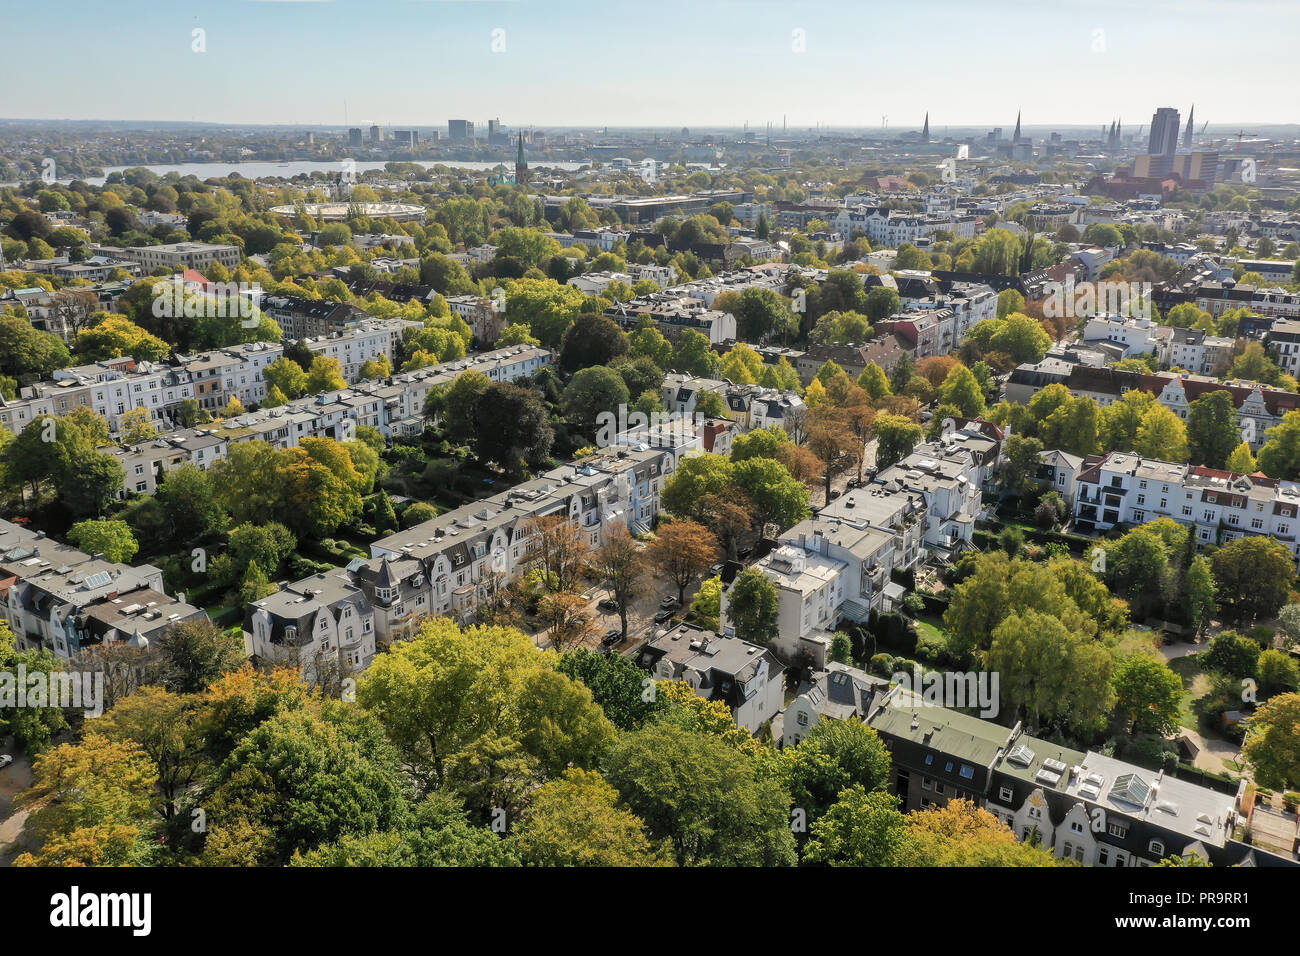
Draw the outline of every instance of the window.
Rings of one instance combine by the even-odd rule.
[[[1011,787],[1000,787],[999,794],[999,798],[1004,802],[1010,803],[1013,799],[1013,791]]]
[[[962,764],[959,770],[959,774],[962,778],[969,779],[973,779],[974,773],[974,768],[968,765]]]
[[[943,783],[935,780],[934,789],[937,794],[944,794],[945,792]]]
[[[1098,864],[1104,866],[1109,865],[1109,857],[1110,853],[1109,848],[1105,846],[1101,846],[1098,850]]]
[[[1108,825],[1107,831],[1110,835],[1121,839],[1127,837],[1128,825],[1124,823],[1113,822]]]
[[[922,790],[930,790],[932,787],[932,783],[931,779],[927,777],[922,777]]]
[[[1084,832],[1084,826],[1080,821],[1074,820],[1070,824],[1071,832],[1080,833]]]
[[[1145,495],[1139,494],[1136,498],[1137,504],[1145,504]]]
[[[1154,839],[1150,841],[1148,849],[1152,855],[1158,858],[1163,858],[1165,851],[1164,845],[1162,841]]]

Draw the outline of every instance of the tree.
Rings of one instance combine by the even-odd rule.
[[[1112,659],[1102,644],[1075,635],[1057,617],[1031,609],[1009,613],[993,631],[987,666],[989,670],[1001,674],[1001,689],[1005,699],[1018,709],[1023,708],[1034,728],[1042,728],[1042,718],[1065,720],[1076,726],[1094,726],[1110,708]]]
[[[810,414],[806,446],[821,462],[824,481],[824,502],[830,503],[832,476],[837,466],[846,462],[856,462],[861,453],[862,445],[858,437],[836,409],[818,408]]]
[[[1209,624],[1215,609],[1217,592],[1210,560],[1206,556],[1198,555],[1193,557],[1186,575],[1186,594],[1192,622],[1195,626],[1198,639],[1202,635]]]
[[[1031,842],[1019,842],[1008,826],[988,811],[965,799],[950,799],[945,806],[933,806],[908,815],[908,840],[901,848],[899,864],[907,866],[972,867],[1040,867],[1066,865],[1053,857],[1050,852]]]
[[[1216,552],[1211,559],[1218,596],[1225,615],[1232,619],[1242,621],[1274,616],[1286,601],[1295,580],[1295,564],[1285,545],[1271,538],[1250,536],[1233,540]]]
[[[770,289],[750,287],[741,292],[739,308],[736,313],[737,335],[740,340],[750,342],[761,342],[771,338],[784,338],[798,331],[798,321],[788,306],[777,293]]]
[[[1254,474],[1257,469],[1257,463],[1248,443],[1243,440],[1232,452],[1225,461],[1224,469],[1237,474]]]
[[[1277,649],[1267,649],[1260,654],[1257,667],[1257,673],[1261,690],[1268,695],[1296,690],[1300,685],[1300,668],[1293,656],[1285,651]]]
[[[567,418],[584,434],[593,436],[598,432],[601,414],[616,414],[619,406],[625,406],[629,400],[629,391],[621,376],[615,370],[602,366],[582,368],[573,376],[563,392],[562,407]]]
[[[684,603],[686,589],[716,561],[719,553],[718,539],[707,527],[695,521],[669,521],[661,524],[654,540],[647,550],[646,557],[651,567],[677,587],[679,604]]]
[[[212,473],[187,463],[167,473],[156,494],[157,500],[162,504],[174,542],[200,541],[219,531],[225,526],[226,514],[219,501]],[[230,449],[233,455],[236,449]]]
[[[644,576],[643,559],[640,548],[625,526],[620,524],[610,529],[600,547],[594,552],[590,565],[591,570],[608,588],[618,608],[622,640],[626,641],[628,636],[628,609],[633,599],[644,590]]]
[[[591,558],[591,549],[586,533],[564,515],[557,514],[530,519],[520,527],[520,537],[528,546],[528,565],[541,571],[547,588],[553,592],[574,591],[581,574],[586,570]]]
[[[677,865],[734,866],[790,866],[796,862],[795,846],[787,814],[788,796],[776,781],[759,773],[755,761],[717,736],[695,732],[674,724],[657,723],[620,736],[608,755],[606,777],[632,812],[644,821],[651,841],[666,840]]]
[[[1161,405],[1155,404],[1143,414],[1136,438],[1134,449],[1140,456],[1171,462],[1181,462],[1187,460],[1189,450],[1187,436],[1187,429],[1183,422],[1175,413]]]
[[[923,430],[920,425],[901,415],[883,413],[876,416],[873,426],[877,441],[876,462],[877,469],[882,470],[904,459],[921,440],[923,436]]]
[[[770,426],[762,428],[756,428],[746,433],[738,435],[733,441],[730,456],[731,462],[738,462],[758,457],[776,459],[783,446],[791,443],[788,434],[779,426]]]
[[[685,329],[679,337],[674,351],[671,368],[677,372],[699,376],[711,376],[718,370],[720,358],[713,350],[708,336],[693,329]]]
[[[48,378],[57,369],[67,366],[70,361],[70,354],[66,345],[55,335],[35,329],[27,318],[9,314],[0,314],[0,373],[25,381]]]
[[[121,520],[86,520],[75,524],[68,530],[68,540],[89,554],[102,554],[105,560],[114,563],[129,563],[132,557],[138,552],[139,546],[128,524]]]
[[[348,386],[342,374],[341,365],[338,359],[326,356],[317,356],[313,360],[310,368],[306,376],[305,391],[310,394],[319,394],[325,392],[341,390]]]
[[[1239,679],[1244,678],[1254,678],[1257,673],[1261,649],[1255,641],[1232,630],[1225,630],[1211,638],[1209,647],[1202,657],[1202,663],[1205,668]]]
[[[1132,723],[1132,733],[1142,732],[1168,736],[1178,728],[1183,687],[1181,678],[1163,661],[1141,654],[1135,654],[1122,661],[1116,668],[1112,678],[1112,685],[1116,693],[1118,707]]]
[[[882,791],[888,788],[891,764],[889,752],[875,731],[856,717],[845,720],[819,720],[798,745],[790,751],[787,775],[793,805],[805,810],[809,823],[817,820],[833,806],[842,792],[851,787],[859,787],[867,791]]]
[[[840,793],[837,801],[810,827],[810,838],[804,849],[804,862],[831,866],[878,867],[898,865],[909,840],[907,819],[898,809],[898,798],[890,793],[853,786]]]
[[[1300,475],[1300,411],[1291,411],[1284,415],[1280,424],[1267,430],[1266,435],[1267,439],[1258,456],[1258,468],[1271,478],[1292,479]]]
[[[593,631],[593,620],[586,601],[581,595],[571,591],[559,591],[543,595],[538,606],[538,615],[547,622],[550,641],[553,648],[561,652],[581,644]]]
[[[902,303],[897,291],[885,286],[876,286],[868,290],[865,303],[866,316],[873,324],[897,314],[902,310]]]
[[[562,778],[546,783],[534,794],[514,839],[525,864],[535,866],[655,866],[656,856],[640,819],[619,805],[619,793],[597,773],[574,768],[566,771]]]
[[[517,737],[524,751],[537,762],[538,772],[544,778],[560,777],[567,767],[595,768],[615,738],[615,729],[596,703],[590,689],[557,670],[547,667],[536,667],[526,675],[515,708],[519,726]]]
[[[676,471],[666,478],[661,497],[662,506],[671,513],[683,518],[700,516],[703,503],[708,496],[720,494],[734,479],[734,466],[731,460],[721,456],[706,454],[684,456],[679,463]]]
[[[1255,779],[1259,785],[1279,789],[1300,789],[1300,693],[1289,693],[1274,696],[1258,708],[1248,724],[1243,753],[1253,769]]]
[[[1052,337],[1045,331],[1040,322],[1022,313],[1011,313],[1000,325],[991,338],[990,343],[992,351],[1008,353],[1016,363],[1036,363],[1041,361],[1052,342]]]
[[[868,392],[873,400],[878,400],[889,396],[891,392],[889,380],[879,365],[873,361],[868,363],[857,380],[857,384]]]
[[[958,365],[948,373],[939,390],[940,401],[946,404],[952,404],[961,410],[961,415],[966,418],[974,418],[983,414],[985,410],[985,400],[983,391],[974,374],[963,365]]]
[[[303,395],[307,387],[307,374],[297,363],[286,355],[277,359],[262,370],[263,378],[269,387],[278,389],[287,400]]]
[[[731,561],[736,559],[739,540],[753,527],[755,520],[752,503],[742,491],[735,487],[724,489],[724,493],[705,494],[698,502],[697,513],[700,521],[714,533],[722,548],[724,556]]]
[[[780,592],[759,568],[749,566],[737,576],[727,594],[726,618],[734,629],[737,637],[751,643],[766,647],[778,636],[777,623],[780,601]]]
[[[23,805],[33,808],[26,825],[28,832],[38,838],[42,845],[38,854],[22,853],[15,862],[20,866],[116,866],[148,864],[152,860],[151,831],[153,821],[151,803],[158,776],[146,752],[132,741],[116,740],[91,732],[79,743],[66,743],[38,757],[33,766],[35,782],[22,798]]]
[[[162,680],[167,689],[180,694],[190,694],[205,690],[221,676],[238,668],[244,661],[242,640],[224,632],[204,616],[203,618],[179,622],[170,626],[156,642]]]
[[[154,426],[152,416],[149,410],[143,407],[137,407],[126,412],[119,418],[119,431],[122,443],[126,445],[132,445],[151,440],[158,436],[158,429]]]
[[[372,717],[327,710],[319,716],[305,709],[276,713],[245,736],[221,767],[205,799],[209,827],[203,856],[208,863],[222,864],[254,862],[261,865],[284,865],[293,855],[336,841],[345,834],[367,834],[394,828],[407,817],[396,754]]]
[[[161,802],[157,810],[162,819],[171,820],[176,816],[207,763],[204,741],[198,727],[197,712],[191,700],[158,687],[140,687],[119,701],[96,722],[95,730],[111,740],[135,743],[148,755],[156,771]]]
[[[808,517],[810,513],[808,489],[795,479],[781,463],[770,459],[756,458],[734,464],[732,478],[735,484],[745,495],[753,510],[756,529],[761,535],[769,524],[775,523],[782,528],[788,528]]]
[[[585,314],[579,316],[565,332],[560,350],[559,360],[561,368],[565,371],[571,373],[583,368],[610,364],[616,357],[627,354],[629,340],[616,323],[601,314]]]
[[[1004,443],[1004,459],[999,472],[1000,481],[1007,490],[1018,495],[1025,495],[1036,485],[1038,472],[1040,465],[1039,455],[1043,450],[1042,442],[1035,438],[1029,438],[1012,433]]]
[[[1242,440],[1236,424],[1236,407],[1231,393],[1221,390],[1205,395],[1189,404],[1186,430],[1191,464],[1201,464],[1220,469],[1224,468],[1228,457]]]
[[[162,362],[171,354],[171,345],[148,332],[124,316],[104,315],[102,319],[91,327],[81,329],[76,335],[76,350],[80,359],[87,362],[94,362],[125,356],[133,357],[138,361]]]
[[[478,626],[462,629],[448,618],[428,618],[411,640],[396,643],[388,654],[380,655],[358,681],[357,701],[377,718],[399,752],[405,770],[421,795],[440,788],[457,764],[474,752],[475,744],[486,735],[511,735],[519,725],[516,707],[529,674],[543,664],[543,658],[531,639],[514,628]]]
[[[664,703],[657,695],[645,693],[651,681],[633,659],[622,655],[606,655],[582,647],[563,654],[556,665],[557,670],[590,689],[593,699],[614,726],[623,731],[636,729],[663,709]]]
[[[549,279],[525,278],[508,284],[506,295],[506,313],[512,323],[523,323],[529,326],[533,334],[545,347],[555,349],[561,346],[565,332],[583,310],[586,300],[582,292],[573,286],[559,284]]]
[[[554,436],[546,408],[535,391],[508,383],[492,383],[482,391],[473,411],[475,453],[480,460],[498,463],[511,477],[522,478],[525,468],[538,469],[544,465],[549,455]]]
[[[1049,414],[1040,425],[1039,436],[1046,448],[1062,450],[1081,456],[1093,454],[1097,448],[1099,406],[1091,397],[1072,398]]]

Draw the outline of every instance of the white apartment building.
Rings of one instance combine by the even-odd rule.
[[[1249,535],[1268,535],[1283,543],[1295,556],[1300,557],[1297,534],[1300,529],[1300,486],[1256,475],[1247,476],[1209,468],[1142,458],[1136,454],[1114,452],[1085,467],[1078,478],[1074,509],[1075,519],[1101,532],[1120,524],[1142,524],[1165,516],[1191,527],[1198,545],[1219,544]]]

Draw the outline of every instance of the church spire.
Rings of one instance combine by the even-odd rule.
[[[515,181],[516,185],[525,185],[528,181],[529,174],[528,167],[524,154],[522,131],[518,133],[518,139],[517,158],[515,166]]]

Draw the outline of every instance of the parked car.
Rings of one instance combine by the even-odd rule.
[[[8,754],[0,754],[0,769],[6,767],[13,762],[13,757]]]
[[[653,618],[655,624],[663,624],[673,619],[674,611],[671,609],[662,609]]]
[[[602,647],[612,647],[622,642],[622,631],[619,629],[611,629],[606,632],[601,641]]]
[[[676,597],[672,596],[667,596],[659,601],[659,606],[661,609],[670,611],[675,610],[680,606],[680,603]]]
[[[708,571],[706,577],[710,578],[715,577],[720,575],[724,569],[724,563],[718,563],[711,566]]]
[[[597,606],[599,610],[605,613],[618,613],[619,607],[618,603],[611,598],[607,598],[598,602]]]

